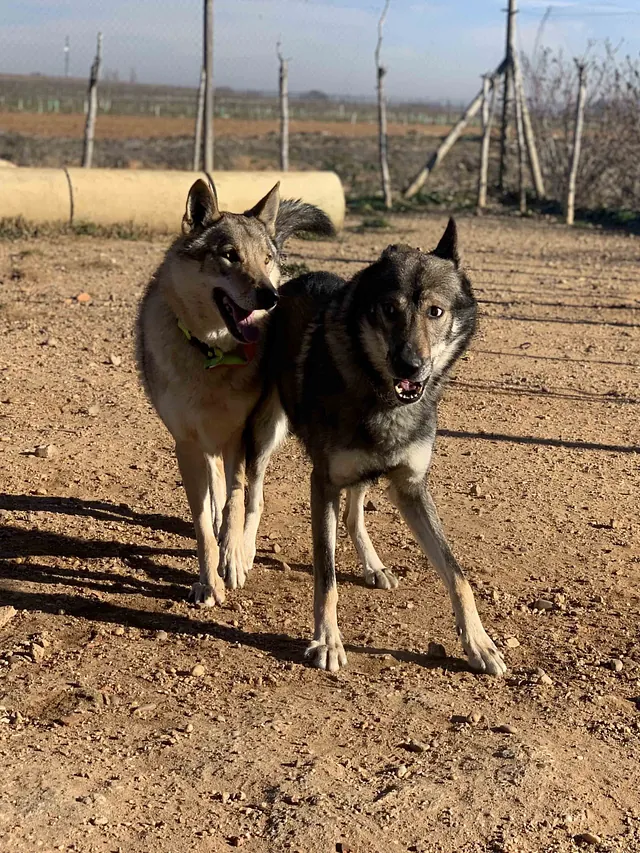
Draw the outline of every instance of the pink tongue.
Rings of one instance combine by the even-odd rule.
[[[259,328],[252,323],[254,312],[253,312],[243,319],[237,322],[238,328],[245,339],[249,342],[255,342],[259,339],[260,333]]]
[[[401,388],[406,391],[413,391],[417,386],[418,384],[406,379],[404,379],[399,382]]]

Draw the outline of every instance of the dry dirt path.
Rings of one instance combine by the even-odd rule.
[[[465,258],[483,306],[480,331],[443,401],[432,488],[455,551],[469,573],[486,627],[506,652],[509,675],[500,681],[472,675],[461,656],[446,595],[380,488],[371,493],[377,509],[366,516],[375,542],[402,582],[394,593],[365,589],[344,529],[338,541],[340,616],[350,666],[335,677],[307,668],[302,657],[312,624],[307,467],[296,444],[287,444],[270,468],[257,564],[247,586],[214,612],[195,611],[184,601],[196,568],[188,514],[169,440],[139,389],[132,353],[132,323],[142,286],[160,259],[166,241],[129,242],[67,237],[0,244],[0,604],[18,611],[0,630],[0,849],[5,853],[64,850],[85,853],[216,853],[242,845],[247,851],[464,853],[599,850],[640,851],[640,555],[638,509],[640,446],[640,241],[636,238],[527,222],[467,218],[459,222]],[[345,232],[336,243],[295,242],[289,260],[350,275],[393,240],[432,247],[444,225],[443,217],[395,218],[389,232]],[[429,643],[443,643],[447,658],[428,657]],[[54,445],[49,459],[33,455],[39,445]],[[82,290],[92,294],[88,305],[74,299]],[[201,662],[205,675],[190,674]]]

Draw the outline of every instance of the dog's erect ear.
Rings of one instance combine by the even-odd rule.
[[[446,229],[437,246],[432,254],[442,259],[452,261],[457,268],[460,262],[460,258],[458,250],[457,228],[455,220],[452,216],[448,222]]]
[[[245,216],[257,218],[265,227],[270,237],[275,237],[276,229],[275,230],[276,220],[280,204],[280,195],[279,193],[280,181],[250,210],[245,212]]]
[[[187,234],[195,230],[203,228],[218,221],[221,217],[218,205],[217,195],[213,183],[209,184],[199,178],[192,186],[188,195],[185,213],[182,222],[183,233]]]

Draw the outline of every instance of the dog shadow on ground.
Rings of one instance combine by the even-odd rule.
[[[195,553],[193,549],[129,544],[114,540],[90,539],[44,530],[25,529],[14,525],[4,525],[0,530],[2,557],[0,561],[0,585],[3,603],[21,609],[71,616],[85,620],[125,626],[154,632],[159,630],[190,635],[206,634],[230,644],[239,644],[259,649],[282,661],[304,663],[307,641],[279,633],[253,632],[201,617],[205,613],[215,616],[216,611],[192,610],[193,616],[167,611],[166,604],[185,601],[186,587],[194,581],[195,573],[174,568],[157,562],[158,557],[193,557],[195,571]],[[119,521],[190,537],[191,525],[178,518],[135,512],[125,505],[50,496],[4,495],[0,496],[0,509],[36,513],[57,513],[94,518],[100,521]],[[349,644],[345,648],[354,655],[385,656],[427,668],[443,668],[454,671],[468,670],[466,662],[456,658],[435,659],[414,652]],[[138,595],[165,602],[165,609],[139,609],[81,594],[89,591],[109,595]],[[93,569],[89,563],[73,566],[40,562],[37,557],[59,557],[83,560],[118,559],[133,569],[130,573],[101,568]],[[283,561],[259,552],[256,560],[267,570],[283,572]],[[362,577],[340,573],[337,581],[365,586]],[[312,566],[302,563],[286,563],[290,570],[312,575]],[[52,592],[18,588],[25,583],[56,587]]]

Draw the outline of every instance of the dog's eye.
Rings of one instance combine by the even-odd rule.
[[[381,304],[382,310],[385,316],[389,319],[392,319],[398,314],[396,305],[390,302]]]
[[[271,254],[267,254],[265,259],[265,263],[267,266],[273,261],[273,257]]]
[[[227,247],[222,250],[221,255],[226,260],[231,263],[236,263],[240,261],[239,253],[232,247]]]
[[[428,316],[432,318],[440,318],[444,313],[444,309],[438,306],[433,305],[429,308],[428,312]]]

